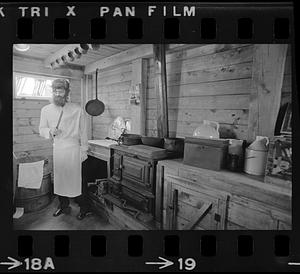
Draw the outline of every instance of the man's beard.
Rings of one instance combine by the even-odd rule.
[[[64,106],[66,102],[67,101],[65,96],[53,96],[53,101],[55,105],[60,106]]]

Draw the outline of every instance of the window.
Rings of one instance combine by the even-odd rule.
[[[52,83],[56,78],[52,77],[36,75],[16,73],[15,76],[15,98],[40,99],[50,99],[52,96],[52,91],[51,87]]]

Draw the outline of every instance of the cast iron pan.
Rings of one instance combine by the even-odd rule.
[[[85,107],[85,109],[88,114],[92,116],[97,116],[101,115],[104,111],[105,110],[105,106],[103,102],[99,100],[98,101],[97,88],[97,83],[98,73],[98,69],[96,69],[96,99],[88,101]]]

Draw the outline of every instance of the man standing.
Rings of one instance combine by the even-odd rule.
[[[69,81],[64,79],[57,79],[52,82],[53,98],[52,103],[43,107],[41,113],[39,131],[41,136],[47,139],[53,139],[53,156],[54,178],[54,193],[58,195],[59,202],[59,206],[53,216],[60,216],[62,213],[69,214],[71,210],[69,198],[73,198],[77,197],[77,201],[80,207],[80,213],[76,216],[80,220],[91,213],[86,198],[86,183],[82,174],[82,166],[87,158],[87,152],[88,146],[87,137],[86,120],[84,112],[79,105],[69,102],[68,101],[70,90]]]

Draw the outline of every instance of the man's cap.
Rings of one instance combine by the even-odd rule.
[[[55,79],[52,83],[52,88],[63,88],[68,91],[69,91],[69,81],[66,79]]]

